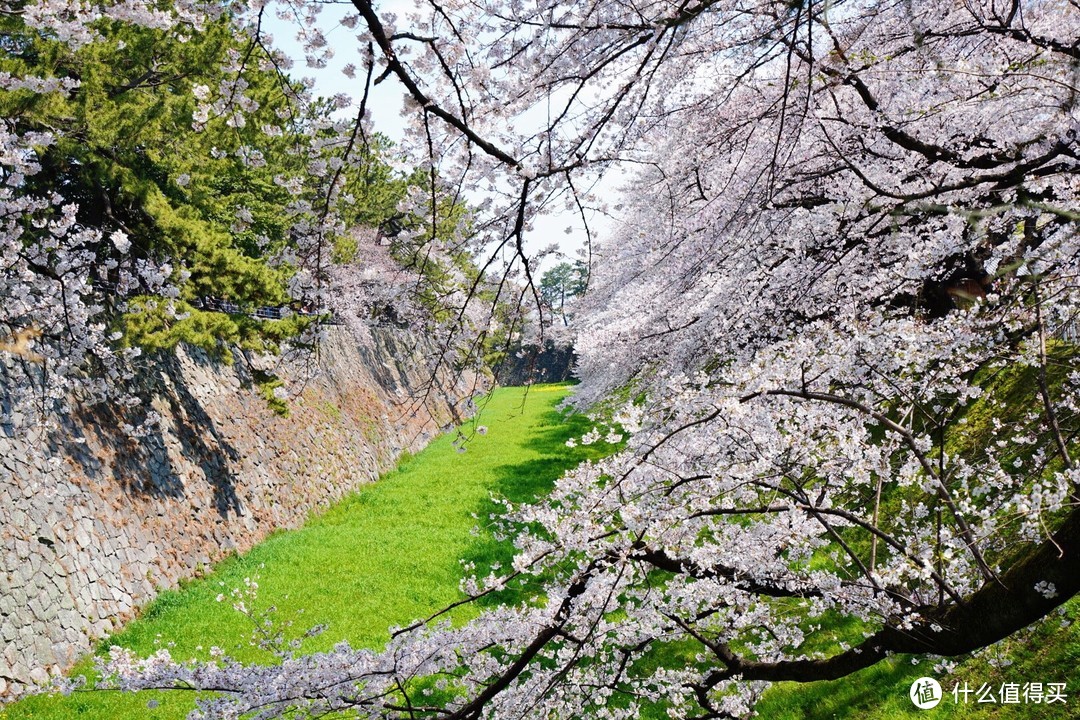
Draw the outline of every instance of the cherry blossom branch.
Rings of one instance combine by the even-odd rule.
[[[396,76],[409,93],[425,112],[434,115],[456,129],[474,145],[492,157],[510,167],[518,167],[519,162],[513,155],[481,137],[462,119],[447,111],[429,98],[421,89],[415,80],[402,64],[384,27],[370,0],[352,0],[353,4],[360,13],[387,63],[387,70]]]
[[[817,660],[782,660],[774,662],[755,662],[732,656],[728,651],[719,657],[726,670],[710,672],[702,684],[711,688],[726,679],[807,682],[838,679],[875,664],[891,653],[929,653],[946,656],[960,655],[1001,640],[1051,611],[1080,590],[1080,513],[1073,512],[1052,537],[1041,544],[1035,552],[1003,574],[1001,582],[987,583],[961,603],[952,606],[939,616],[921,621],[904,628],[886,626],[857,646],[839,654]],[[1041,582],[1051,582],[1054,593],[1039,592],[1035,586]]]
[[[1045,323],[1043,317],[1042,303],[1040,299],[1037,281],[1032,288],[1035,310],[1039,349],[1038,386],[1048,425],[1063,463],[1066,469],[1073,469],[1073,463],[1065,440],[1062,433],[1055,409],[1050,396],[1047,375],[1047,356]]]
[[[780,396],[831,403],[853,409],[872,418],[878,423],[899,435],[914,455],[928,476],[934,480],[943,499],[957,523],[958,529],[973,557],[987,580],[995,579],[995,574],[986,562],[969,525],[957,505],[943,479],[935,470],[910,430],[899,425],[882,413],[855,400],[834,394],[800,390],[773,389],[759,392],[739,398],[742,403],[760,396]]]

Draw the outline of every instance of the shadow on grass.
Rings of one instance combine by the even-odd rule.
[[[755,708],[761,716],[782,720],[801,720],[813,718],[858,718],[863,717],[884,718],[917,717],[921,713],[909,700],[911,682],[923,675],[935,675],[928,662],[913,666],[908,656],[897,656],[838,680],[807,683],[780,683],[771,687]]]
[[[520,445],[540,457],[518,463],[504,465],[497,468],[498,477],[493,491],[494,496],[508,500],[516,505],[535,502],[549,494],[557,481],[563,474],[587,460],[596,460],[615,453],[622,446],[604,442],[568,447],[567,440],[580,438],[597,424],[588,416],[552,409],[537,420],[541,429],[530,434],[529,440]],[[477,577],[507,572],[516,552],[510,537],[500,540],[485,532],[472,545],[463,560],[474,565]],[[499,592],[481,598],[476,604],[480,609],[502,605],[516,605],[535,601],[542,588],[543,578],[530,577],[526,582],[520,581]],[[482,526],[496,523],[506,510],[501,504],[488,500],[476,512]]]

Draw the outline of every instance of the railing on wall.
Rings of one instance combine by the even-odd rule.
[[[288,305],[274,306],[257,306],[237,303],[228,299],[210,296],[198,299],[191,304],[196,308],[203,311],[230,314],[243,314],[259,320],[279,320],[292,315],[297,315],[318,318],[319,324],[340,325],[341,321],[334,313],[326,308],[310,303],[299,302]],[[94,288],[117,296],[117,284],[106,281],[96,280]]]
[[[296,315],[321,318],[318,322],[328,324],[341,324],[333,313],[325,309],[309,304],[274,306],[259,306],[241,305],[230,300],[211,297],[202,299],[192,304],[200,310],[230,314],[244,314],[257,319],[266,320],[279,320],[292,315]]]

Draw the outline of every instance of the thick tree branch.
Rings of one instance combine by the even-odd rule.
[[[933,654],[947,656],[961,655],[995,643],[1042,618],[1080,591],[1080,512],[1073,511],[1054,534],[1003,572],[1000,582],[988,582],[961,603],[953,604],[938,616],[926,618],[907,629],[887,627],[848,651],[823,659],[758,662],[724,656],[718,658],[727,666],[710,674],[706,681],[709,686],[734,677],[751,680],[808,682],[837,679],[875,664],[888,655],[898,653]],[[1035,588],[1041,583],[1049,583],[1053,590],[1040,591]]]

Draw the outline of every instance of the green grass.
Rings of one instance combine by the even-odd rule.
[[[456,452],[453,433],[437,438],[425,451],[403,461],[395,471],[313,519],[300,530],[275,534],[245,555],[222,562],[211,574],[176,591],[165,592],[145,609],[142,616],[100,646],[122,645],[145,655],[167,645],[175,658],[207,657],[211,644],[244,661],[268,661],[269,653],[251,645],[252,622],[215,597],[256,577],[259,585],[257,608],[277,607],[274,617],[280,622],[291,622],[295,636],[317,623],[328,626],[324,633],[303,643],[305,652],[321,651],[344,639],[357,647],[380,647],[388,638],[388,628],[425,617],[460,598],[461,560],[473,561],[480,570],[496,561],[505,564],[511,551],[485,533],[472,534],[478,520],[492,513],[491,492],[520,501],[545,493],[561,472],[585,459],[611,451],[603,444],[568,449],[564,441],[589,429],[590,421],[580,416],[565,417],[554,409],[569,389],[565,386],[534,386],[527,393],[519,388],[498,389],[483,406],[479,417],[461,428],[470,438],[463,453]],[[125,694],[109,691],[86,691],[68,697],[36,696],[0,710],[2,720],[65,720],[71,718],[163,720],[184,717],[193,699],[181,692]],[[487,425],[487,435],[472,434],[478,424]],[[87,659],[75,670],[82,673],[90,666]],[[160,701],[158,708],[147,708],[151,698]]]

